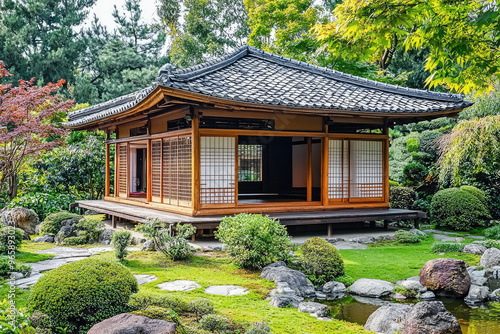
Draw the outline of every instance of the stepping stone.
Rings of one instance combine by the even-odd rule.
[[[178,280],[174,281],[168,282],[158,284],[159,289],[165,291],[186,291],[184,292],[195,290],[193,289],[201,288],[201,285],[193,281],[185,280]]]
[[[153,275],[134,275],[134,276],[137,280],[138,281],[138,285],[141,285],[155,281],[159,278]]]
[[[340,250],[349,249],[367,249],[368,247],[366,244],[354,242],[340,241],[338,241],[334,243],[333,242],[333,246],[338,249]]]
[[[456,241],[456,237],[451,237],[447,235],[441,234],[435,234],[433,235],[434,239],[444,241],[442,242],[451,241],[455,242]]]
[[[476,236],[471,235],[467,236],[468,238],[477,239],[485,239],[485,237],[483,236]]]
[[[90,249],[75,248],[67,247],[56,247],[54,248],[37,251],[36,252],[36,253],[41,254],[50,254],[55,255],[59,259],[75,257],[89,257],[93,254],[88,250]]]
[[[17,288],[24,289],[28,289],[32,286],[35,285],[38,280],[43,276],[45,276],[42,274],[35,274],[29,277],[16,280],[15,281],[15,285]]]
[[[205,289],[205,293],[217,295],[230,296],[239,296],[244,295],[249,293],[248,289],[240,286],[232,285],[218,285],[216,286],[209,286],[209,287]]]
[[[27,265],[31,266],[32,270],[32,272],[37,272],[39,273],[55,269],[67,263],[68,262],[66,258],[58,259],[53,258],[55,259],[44,260],[39,262],[33,263],[28,263]]]

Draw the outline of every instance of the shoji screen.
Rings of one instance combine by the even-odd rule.
[[[188,135],[183,137],[177,137],[165,138],[162,142],[162,164],[163,168],[162,173],[163,203],[178,206],[191,206],[191,200],[192,188],[191,181],[192,169],[191,152],[192,140]]]
[[[336,139],[334,140],[329,140],[328,153],[328,191],[329,199],[336,201],[341,201],[349,198],[348,179],[349,181],[349,140]]]
[[[236,141],[236,137],[201,137],[200,148],[200,186],[201,184],[200,194],[201,204],[230,205],[235,203],[236,187],[235,177]]]
[[[155,140],[151,142],[152,155],[151,153],[152,161],[151,181],[152,193],[152,201],[157,202],[161,202],[161,193],[162,181],[161,177],[162,175],[162,140]]]
[[[127,144],[118,144],[118,182],[118,191],[119,197],[127,197],[128,193],[127,189],[128,185],[127,179],[128,159],[127,160],[128,152]]]
[[[383,141],[372,141],[350,140],[350,198],[374,199],[383,197]]]

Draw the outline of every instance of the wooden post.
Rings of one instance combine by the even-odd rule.
[[[416,218],[414,221],[414,226],[417,230],[419,228],[420,222],[420,218]]]
[[[129,198],[130,196],[130,185],[131,187],[130,180],[130,163],[131,165],[130,156],[130,142],[127,142],[126,159],[126,197]]]
[[[307,201],[310,202],[312,201],[312,139],[313,138],[309,137],[305,140],[307,140]]]
[[[117,225],[116,220],[116,216],[112,215],[114,216],[111,216],[112,224],[112,228],[116,228]]]
[[[200,147],[199,124],[199,114],[195,108],[193,115],[192,124],[192,181],[192,204],[191,206],[194,215],[198,211],[200,202]]]
[[[389,226],[389,220],[384,220],[384,229],[387,230],[388,230]]]
[[[328,189],[328,137],[324,137],[321,139],[322,143],[322,153],[321,157],[322,161],[322,170],[321,174],[322,182],[321,192],[322,196],[322,205],[324,206],[328,205],[329,200]]]
[[[106,197],[110,195],[110,145],[108,144],[106,144],[106,149],[105,176],[105,195]]]
[[[119,164],[118,160],[119,152],[119,145],[117,144],[115,144],[115,171],[114,186],[115,184],[114,191],[114,195],[115,197],[119,197],[118,177]]]
[[[149,139],[147,143],[147,201],[150,202],[152,201],[152,150],[151,139]]]
[[[383,166],[384,188],[383,186],[384,192],[384,202],[386,202],[388,206],[389,204],[389,138],[387,138],[383,140]],[[389,129],[387,119],[386,117],[384,120],[384,134],[388,136],[389,134]]]
[[[333,224],[331,223],[330,222],[327,226],[327,233],[328,237],[332,237],[333,235]]]

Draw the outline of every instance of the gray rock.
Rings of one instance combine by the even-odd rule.
[[[316,298],[319,299],[323,300],[327,298],[327,295],[325,293],[318,291],[316,291]]]
[[[466,239],[462,237],[456,237],[455,240],[456,242],[460,243],[465,241]]]
[[[343,283],[334,281],[330,281],[323,285],[322,291],[328,296],[342,294],[346,291],[346,287]]]
[[[373,305],[378,306],[380,306],[388,304],[389,302],[378,298],[366,297],[364,297],[356,295],[352,295],[353,298],[360,303]]]
[[[288,283],[284,282],[278,282],[276,285],[276,290],[278,294],[282,294],[295,295],[295,291],[293,290],[289,287]]]
[[[482,286],[486,284],[488,280],[488,279],[486,276],[486,270],[482,270],[478,271],[479,270],[476,270],[469,272],[469,274],[471,278],[471,284],[473,285],[477,285]]]
[[[438,301],[423,301],[414,305],[406,317],[403,330],[399,333],[404,334],[462,334],[461,328],[456,318],[449,312],[445,308],[442,302]]]
[[[472,285],[470,288],[468,295],[465,297],[464,301],[471,304],[478,303],[488,300],[490,293],[490,291],[488,287],[484,286]]]
[[[72,237],[76,237],[77,235],[77,230],[75,225],[67,224],[63,225],[55,237],[55,243],[59,245],[63,243],[65,238]],[[70,221],[72,220],[68,220],[66,221]]]
[[[0,224],[5,226],[9,225],[21,229],[29,235],[36,234],[36,226],[40,223],[37,214],[33,210],[20,207],[19,207],[3,211],[0,216],[1,221]]]
[[[26,278],[23,278],[15,280],[15,284],[17,288],[24,289],[28,289],[37,283],[38,280],[43,276],[45,276],[43,274],[35,273],[30,276]]]
[[[420,272],[420,283],[438,295],[449,296],[466,296],[469,290],[471,284],[471,280],[467,270],[467,264],[462,260],[447,258],[440,258],[428,261],[427,261]]]
[[[249,293],[248,289],[240,286],[232,285],[219,285],[215,286],[210,286],[205,289],[205,293],[217,295],[230,296],[239,296],[244,295]]]
[[[444,241],[456,241],[455,238],[447,235],[441,234],[435,234],[433,235],[434,239]]]
[[[500,289],[497,289],[493,291],[489,296],[489,300],[493,302],[500,302]]]
[[[395,304],[391,303],[382,306],[370,315],[364,327],[366,330],[375,332],[376,333],[387,334],[391,334],[396,333],[402,330],[403,328],[406,317],[409,313],[412,307],[412,306],[405,304]]]
[[[428,291],[424,293],[419,296],[420,299],[425,300],[431,300],[436,298],[435,294],[431,291]]]
[[[304,297],[315,297],[315,291],[314,287],[308,280],[306,276],[302,273],[296,270],[294,270],[280,264],[279,267],[273,264],[264,268],[261,274],[260,278],[271,280],[278,284],[278,282],[286,282],[290,288],[294,291],[297,296]]]
[[[482,255],[487,249],[485,246],[477,244],[468,244],[463,248],[463,252],[466,253],[474,254],[478,255]]]
[[[358,295],[364,297],[371,297],[378,298],[390,295],[394,289],[394,285],[391,283],[386,281],[375,279],[369,279],[363,278],[365,279],[358,279],[354,284],[350,286],[349,290],[351,294]]]
[[[201,285],[193,281],[187,280],[175,280],[177,281],[172,281],[159,284],[158,283],[158,287],[160,290],[167,291],[183,291],[185,292],[194,290],[198,288],[201,288]]]
[[[279,267],[287,267],[286,263],[283,261],[278,261],[273,263],[272,263],[262,269],[270,268]]]
[[[84,215],[98,215],[99,213],[97,211],[91,210],[86,210],[84,213]]]
[[[340,250],[351,249],[367,249],[368,247],[366,244],[355,242],[342,241],[338,241],[338,242],[333,243],[334,247]]]
[[[144,242],[142,246],[141,247],[141,251],[156,251],[156,248],[154,242],[151,240],[147,240],[149,241]]]
[[[53,243],[55,240],[53,236],[49,235],[44,235],[46,236],[41,236],[34,239],[33,238],[33,242],[44,242]]]
[[[41,233],[39,232],[40,226],[42,224],[38,224],[37,226],[36,224],[35,231],[35,235],[39,235]]]
[[[420,229],[413,228],[409,230],[410,233],[424,237],[427,237],[428,235],[427,233],[419,230]]]
[[[313,316],[318,317],[325,317],[329,316],[330,312],[328,306],[320,303],[314,302],[303,302],[299,304],[298,309],[299,312],[308,313]]]
[[[201,249],[202,252],[212,252],[214,249],[212,247],[208,246],[202,246]]]
[[[168,322],[164,320],[153,319],[143,316],[136,315],[128,313],[123,313],[96,324],[88,331],[88,334],[135,334],[139,333],[146,334],[175,334],[177,325],[174,323]]]
[[[415,280],[406,280],[400,283],[400,285],[406,289],[411,290],[418,291],[419,293],[423,293],[427,291],[427,288],[420,284],[420,282]]]
[[[478,240],[485,239],[485,237],[483,236],[477,236],[469,235],[468,238],[475,239],[480,239]]]
[[[157,280],[159,278],[153,275],[135,275],[133,276],[137,279],[138,285],[141,285],[149,283]]]
[[[296,309],[299,305],[304,299],[295,295],[287,295],[275,294],[273,295],[272,295],[270,300],[269,305],[274,307],[277,308],[283,308],[291,306],[292,307]]]
[[[408,298],[401,293],[393,293],[391,296],[391,298],[399,300],[403,300]]]
[[[114,232],[112,229],[108,229],[104,230],[100,233],[99,238],[98,240],[100,244],[105,245],[110,245],[112,241],[112,239]]]
[[[480,265],[486,268],[490,268],[491,267],[500,265],[500,250],[496,248],[490,248],[485,251],[481,257],[480,261]]]
[[[353,238],[349,239],[350,242],[361,243],[366,244],[373,243],[373,242],[372,238],[366,237],[356,237],[358,238]]]

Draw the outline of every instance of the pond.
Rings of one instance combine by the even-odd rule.
[[[464,334],[496,334],[500,333],[500,303],[485,303],[472,308],[461,300],[453,298],[437,298],[444,303],[445,308],[455,316],[460,324]],[[381,300],[368,298],[363,298],[347,296],[343,298],[329,301],[324,301],[316,300],[319,302],[328,305],[331,311],[331,317],[336,319],[343,320],[363,325],[371,314],[382,305]]]

